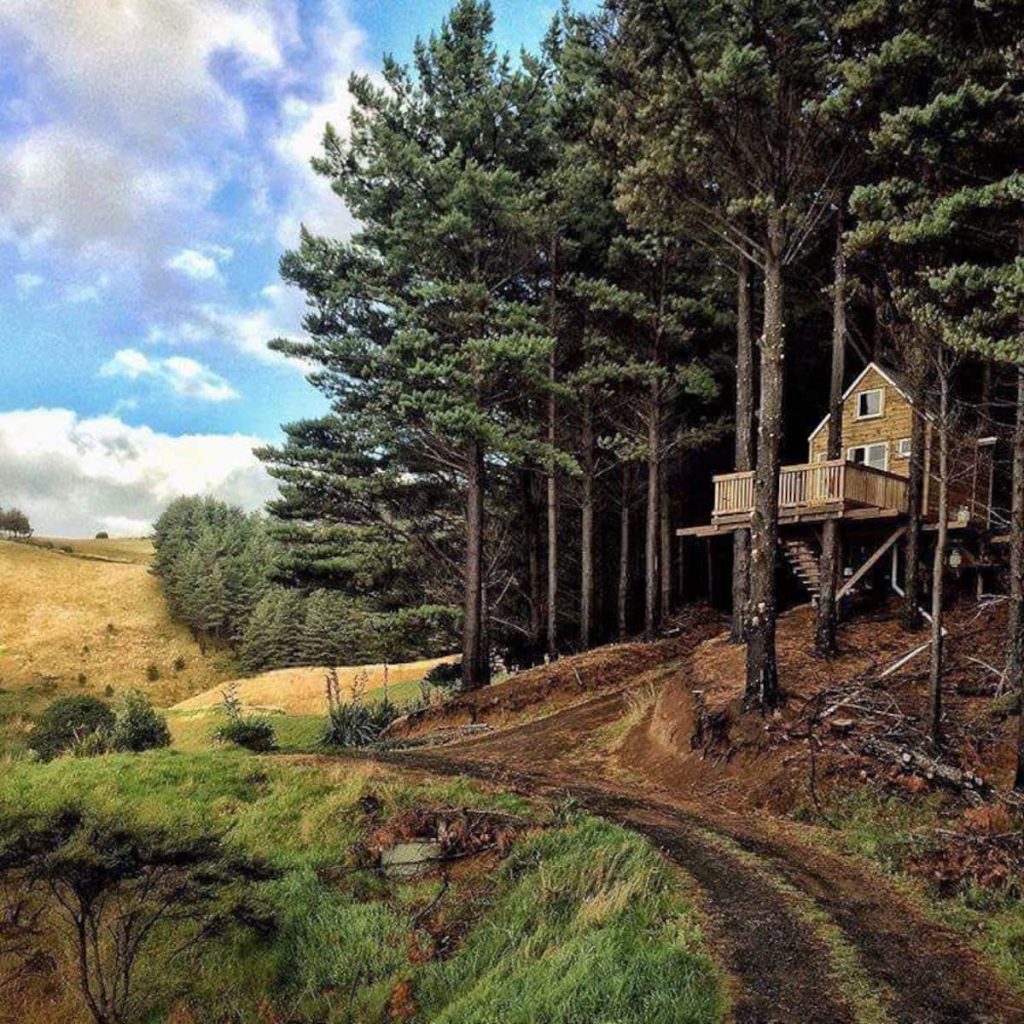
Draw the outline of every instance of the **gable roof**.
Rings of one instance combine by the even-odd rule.
[[[902,375],[871,360],[864,368],[842,394],[841,402],[844,402],[857,388],[869,371],[874,370],[888,382],[912,406],[914,403],[908,388],[903,379]],[[830,413],[826,415],[811,433],[808,438],[809,443],[815,437],[828,422]]]

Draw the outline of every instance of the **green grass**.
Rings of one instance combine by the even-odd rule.
[[[200,711],[170,711],[165,713],[175,749],[185,752],[196,752],[212,749],[215,745],[213,734],[217,727],[225,722],[227,716],[220,708]],[[275,714],[265,714],[273,724],[280,750],[285,753],[309,753],[318,751],[326,723],[325,716],[306,716]]]
[[[173,750],[44,764],[12,763],[0,775],[0,807],[45,811],[77,802],[116,818],[173,829],[215,829],[240,848],[271,863],[282,874],[265,889],[278,914],[279,930],[272,940],[221,938],[195,961],[152,956],[143,966],[139,990],[147,993],[142,1019],[209,1020],[204,1010],[217,1005],[218,1019],[356,1022],[385,1020],[385,1004],[399,983],[411,983],[419,1021],[491,1024],[542,1021],[553,1024],[719,1022],[726,1011],[722,979],[709,957],[684,883],[641,838],[586,817],[559,818],[551,808],[462,779],[423,779],[357,760],[255,756],[232,750],[183,752]],[[542,827],[521,837],[508,858],[496,864],[461,861],[439,906],[455,940],[454,953],[441,961],[409,956],[427,937],[413,929],[413,919],[440,891],[437,877],[401,883],[384,880],[359,859],[360,843],[370,826],[360,800],[371,793],[380,803],[382,821],[414,807],[473,806],[521,814]]]

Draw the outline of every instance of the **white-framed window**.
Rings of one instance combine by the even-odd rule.
[[[884,389],[880,388],[858,392],[856,396],[856,413],[857,419],[869,419],[881,417],[884,413]]]
[[[847,460],[856,464],[864,465],[881,470],[888,470],[888,464],[889,446],[887,442],[869,444],[850,447],[847,451]]]
[[[900,438],[897,442],[897,446],[896,455],[901,458],[909,458],[911,454],[911,438],[907,437],[905,438]]]

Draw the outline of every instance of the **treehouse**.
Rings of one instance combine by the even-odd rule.
[[[912,513],[921,517],[927,530],[935,528],[938,499],[937,434],[928,411],[917,409],[907,387],[896,373],[872,362],[861,372],[842,395],[842,459],[827,459],[828,414],[809,435],[807,462],[780,469],[778,506],[781,546],[796,575],[813,597],[818,593],[819,525],[827,520],[841,520],[845,553],[860,565],[845,569],[846,578],[840,597],[887,553],[892,550],[892,582],[899,590],[897,544]],[[993,481],[993,438],[971,438],[959,435],[952,440],[949,491],[950,528],[957,530],[987,531],[990,525]],[[727,473],[713,477],[714,499],[710,524],[680,529],[678,536],[710,537],[749,528],[754,500],[754,472]],[[912,423],[916,414],[925,418],[924,483],[920,508],[911,510],[908,501]]]

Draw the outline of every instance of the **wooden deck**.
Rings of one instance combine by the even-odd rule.
[[[779,524],[823,521],[827,519],[862,519],[895,518],[907,512],[907,479],[901,476],[842,460],[836,460],[782,467],[779,480]],[[711,524],[677,530],[679,536],[709,536],[749,526],[754,500],[754,472],[740,472],[714,476],[715,498]]]

